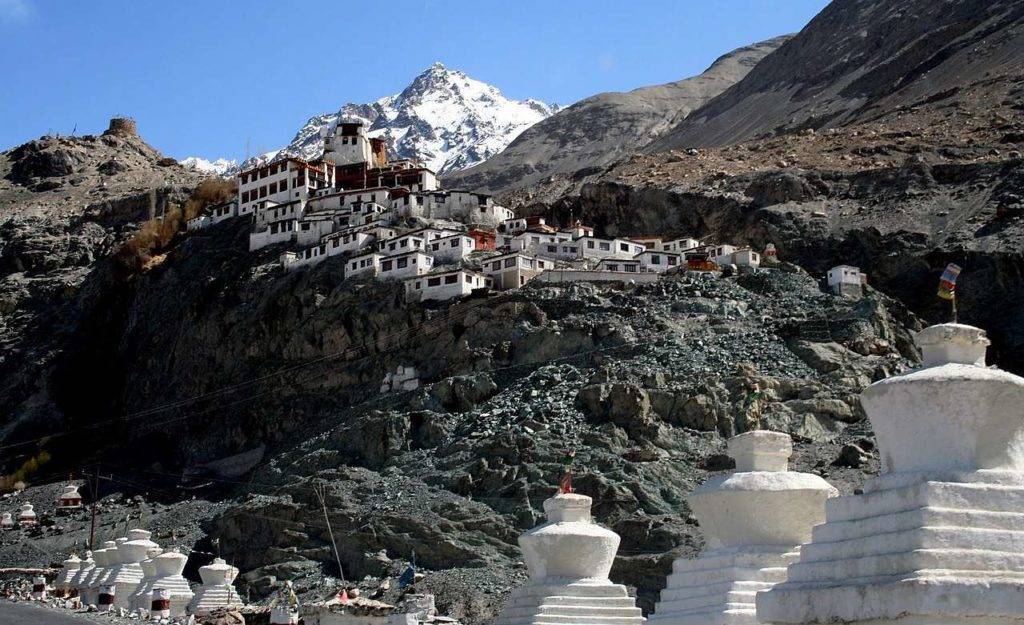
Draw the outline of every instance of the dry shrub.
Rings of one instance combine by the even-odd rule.
[[[237,194],[237,182],[233,179],[215,178],[206,179],[198,185],[186,203],[184,215],[186,221],[197,216],[204,208],[225,202],[235,198]]]
[[[209,206],[219,204],[235,198],[237,194],[237,183],[232,179],[208,178],[198,185],[183,207],[172,207],[167,210],[162,219],[154,219],[144,222],[132,238],[123,244],[116,254],[117,260],[128,273],[135,274],[147,270],[159,264],[154,258],[171,243],[175,235],[185,228],[187,221],[197,216],[201,211]]]
[[[121,265],[131,273],[137,273],[145,269],[153,255],[169,245],[177,233],[183,229],[185,221],[181,207],[174,207],[167,210],[162,219],[152,219],[143,223],[135,234],[119,248],[116,254],[116,258]]]
[[[51,460],[51,455],[44,450],[25,461],[18,469],[9,475],[0,477],[0,492],[7,492],[17,490],[22,490],[26,487],[25,480],[35,473]]]

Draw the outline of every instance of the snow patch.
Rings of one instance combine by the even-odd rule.
[[[441,174],[468,168],[498,153],[526,129],[557,111],[559,107],[532,99],[520,101],[506,98],[496,87],[469,77],[461,71],[448,69],[442,63],[436,63],[416,77],[401,93],[385,97],[368,104],[346,104],[336,112],[314,116],[299,130],[290,144],[281,150],[248,160],[242,165],[243,170],[279,156],[292,156],[313,160],[321,156],[323,151],[322,129],[340,120],[361,120],[367,127],[369,137],[385,138],[391,158],[413,158]]]

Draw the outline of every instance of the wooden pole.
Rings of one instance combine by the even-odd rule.
[[[318,486],[314,489],[321,504],[324,517],[332,544],[333,549],[341,580],[345,580],[344,574],[332,529],[326,507],[324,494],[322,486]]]
[[[95,543],[96,521],[98,497],[98,467],[94,474],[94,478],[92,490],[91,521],[89,548],[91,550],[95,550]]]

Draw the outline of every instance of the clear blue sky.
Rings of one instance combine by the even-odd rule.
[[[367,102],[398,91],[435,60],[497,86],[510,98],[532,97],[565,105],[592,94],[672,81],[701,72],[720,54],[749,43],[798,30],[828,3],[824,0],[465,0],[315,1],[141,0],[0,0],[0,58],[4,59],[0,105],[0,150],[49,132],[102,132],[110,115],[123,114],[137,118],[143,138],[169,155],[242,158],[248,141],[253,153],[285,145],[310,115],[336,110],[346,102]]]

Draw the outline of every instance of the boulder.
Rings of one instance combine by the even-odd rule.
[[[430,391],[431,395],[438,400],[443,408],[456,412],[464,412],[470,410],[476,405],[490,398],[498,391],[498,387],[490,376],[484,372],[476,374],[449,378],[435,384]]]
[[[623,383],[613,383],[587,386],[580,390],[578,398],[583,409],[590,417],[600,422],[610,422],[626,429],[645,428],[653,424],[650,399],[645,389],[633,384]]]
[[[784,406],[798,414],[809,413],[819,417],[824,417],[847,423],[853,423],[861,420],[864,416],[859,411],[855,411],[849,404],[839,399],[822,397],[807,399],[797,399],[784,402]]]
[[[859,359],[859,355],[837,343],[832,342],[820,343],[801,340],[796,340],[789,345],[789,349],[811,368],[819,373],[829,373],[838,370],[847,364]]]
[[[802,202],[813,198],[816,194],[813,186],[803,177],[787,172],[756,178],[744,191],[745,195],[752,198],[755,207],[759,208],[789,202]]]

